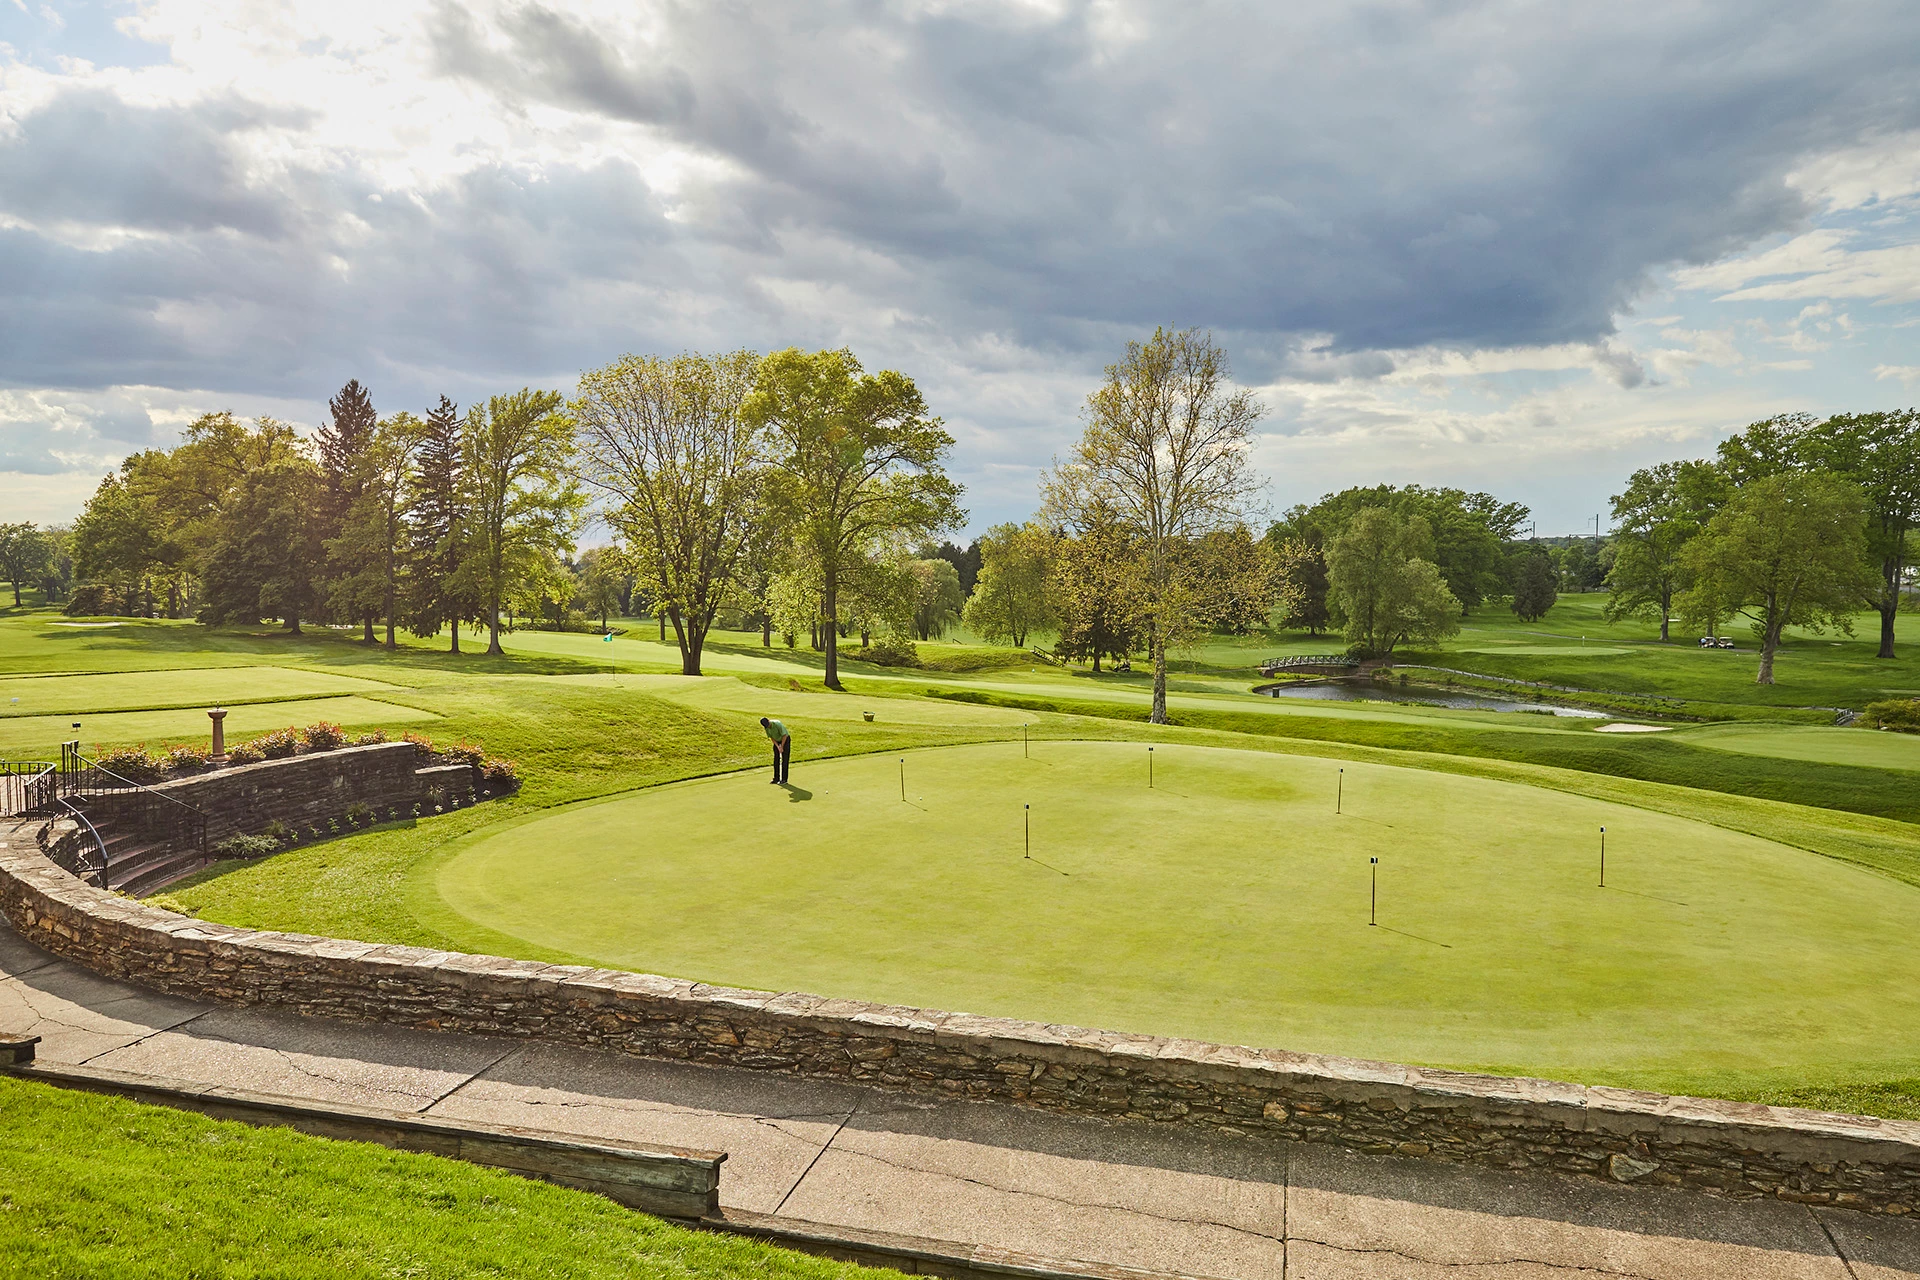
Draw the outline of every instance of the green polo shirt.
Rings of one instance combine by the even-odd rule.
[[[788,739],[791,735],[782,722],[770,719],[764,727],[767,736],[776,743]]]

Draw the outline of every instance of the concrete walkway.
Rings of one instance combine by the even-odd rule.
[[[0,1032],[39,1034],[41,1059],[298,1096],[729,1153],[720,1190],[723,1206],[845,1228],[906,1234],[1051,1258],[1238,1280],[1554,1280],[1589,1277],[1655,1280],[1886,1280],[1920,1276],[1920,1224],[1777,1202],[1728,1202],[1676,1191],[1620,1188],[1585,1179],[1504,1174],[1299,1145],[1210,1141],[1152,1126],[1069,1119],[1007,1106],[935,1100],[748,1071],[645,1061],[527,1043],[391,1029],[195,1004],[106,979],[34,948],[0,923]]]

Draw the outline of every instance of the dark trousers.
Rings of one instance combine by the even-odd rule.
[[[773,743],[773,758],[774,782],[785,783],[788,779],[792,737]]]

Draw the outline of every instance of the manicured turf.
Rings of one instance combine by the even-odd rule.
[[[83,749],[90,752],[109,747],[142,744],[153,750],[183,742],[205,747],[210,742],[210,723],[204,709],[179,709],[162,711],[93,713],[81,712],[47,716],[0,718],[0,759],[58,758],[60,742],[73,739],[72,722],[79,721]],[[349,728],[392,727],[398,729],[425,726],[439,717],[433,712],[391,702],[356,696],[242,704],[231,708],[225,722],[228,741],[289,726],[304,726],[323,719]]]
[[[1883,769],[1920,770],[1920,735],[1847,728],[1810,726],[1762,726],[1735,724],[1711,726],[1681,731],[1675,739],[1688,744],[1737,753],[1826,764],[1854,765]]]
[[[598,1197],[448,1160],[219,1121],[151,1106],[0,1078],[0,1274],[78,1280],[174,1280],[181,1277],[272,1277],[276,1280],[464,1280],[469,1277],[536,1277],[546,1280],[781,1278],[888,1277],[898,1273],[854,1268],[743,1240],[673,1227]]]
[[[1044,742],[1026,759],[1018,742],[907,753],[903,802],[898,754],[795,765],[793,789],[769,787],[764,772],[685,783],[478,832],[425,884],[445,902],[442,930],[467,946],[597,962],[760,988],[790,989],[1262,1045],[1622,1083],[1911,1075],[1920,1067],[1920,956],[1908,943],[1920,891],[1843,863],[1701,823],[1507,783],[1367,764],[1160,744],[1151,791],[1142,744]],[[1381,858],[1381,926],[1367,926],[1369,856]],[[1608,889],[1596,888],[1598,827],[1608,827]],[[1033,805],[1033,860],[1023,858],[1023,804]],[[1343,815],[1334,815],[1336,768],[1345,767]]]
[[[391,691],[393,686],[378,681],[318,671],[271,666],[243,668],[222,667],[199,670],[152,671],[58,676],[19,676],[0,679],[0,717],[225,705],[323,695]]]

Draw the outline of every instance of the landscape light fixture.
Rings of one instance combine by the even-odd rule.
[[[1370,857],[1371,881],[1370,904],[1370,915],[1369,924],[1373,928],[1377,922],[1377,875],[1378,857]]]

